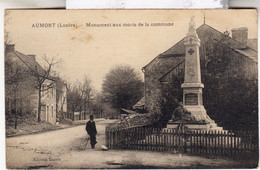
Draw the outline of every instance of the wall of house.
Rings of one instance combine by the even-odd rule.
[[[258,78],[258,63],[252,59],[246,56],[239,54],[238,52],[232,51],[230,55],[231,55],[231,60],[229,64],[229,68],[228,71],[229,75],[235,76],[235,77],[243,79],[252,80],[257,80]]]
[[[145,67],[145,74],[144,72],[145,80],[145,105],[146,109],[150,112],[153,112],[160,113],[160,109],[161,93],[162,87],[160,82],[159,79],[163,75],[167,73],[173,66],[178,64],[178,63],[183,61],[183,57],[158,57]]]
[[[39,90],[35,89],[34,93],[31,94],[30,99],[31,97],[30,102],[30,106],[32,111],[31,114],[36,116],[35,117],[37,120],[38,116],[38,91]]]
[[[5,109],[6,113],[11,112],[15,110],[15,102],[17,102],[17,108],[18,114],[32,114],[33,112],[33,111],[30,104],[31,98],[35,91],[33,84],[33,82],[28,78],[23,81],[24,82],[19,82],[19,83],[18,87],[14,87],[14,85],[5,85]],[[15,95],[15,88],[16,90],[16,98]]]
[[[14,79],[16,79],[11,82],[5,83],[5,110],[8,114],[15,111],[15,100],[17,103],[17,108],[18,114],[34,114],[34,109],[30,106],[34,105],[32,100],[33,100],[35,92],[36,92],[35,85],[35,81],[28,73],[28,68],[18,57],[15,53],[14,45],[10,45],[9,48],[6,48],[5,55],[5,62],[9,62],[11,63],[14,70],[8,70],[8,68],[5,68],[5,79],[9,79],[7,77]],[[19,71],[19,74],[14,75],[16,74],[14,73],[18,71]]]
[[[56,95],[57,99],[57,110],[56,112],[58,113],[62,111],[65,112],[67,112],[67,88],[66,84],[58,82],[56,88],[57,89],[56,93],[57,97]]]
[[[42,104],[42,108],[41,119],[42,121],[46,121],[54,124],[55,122],[56,124],[56,84],[54,83],[53,87],[48,89],[49,90],[43,91],[42,92],[42,101],[41,99]],[[43,89],[46,89],[46,86],[53,82],[50,80],[45,80]]]

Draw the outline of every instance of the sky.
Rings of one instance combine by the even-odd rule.
[[[226,31],[231,31],[232,28],[247,27],[249,38],[257,38],[257,14],[256,10],[9,10],[6,19],[5,31],[9,32],[11,41],[15,46],[16,50],[25,54],[35,54],[38,62],[43,63],[41,56],[45,55],[50,58],[54,56],[57,59],[62,59],[62,61],[56,69],[64,80],[71,83],[83,80],[84,75],[88,76],[92,81],[92,85],[96,90],[101,91],[103,79],[110,69],[117,65],[129,65],[134,68],[143,77],[141,69],[159,54],[167,50],[180,40],[187,34],[190,17],[195,15],[196,28],[203,24],[205,15],[205,23],[222,32]],[[112,23],[119,24],[136,24],[136,27],[87,27],[85,23],[102,24],[108,24]],[[55,23],[55,27],[32,27],[38,23]],[[151,26],[151,23],[173,23],[169,26]],[[60,24],[76,24],[76,27],[56,27]],[[149,26],[138,26],[139,23],[143,24],[147,23]]]

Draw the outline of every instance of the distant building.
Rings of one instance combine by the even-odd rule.
[[[5,88],[5,100],[6,100],[5,104],[6,112],[13,112],[15,107],[14,104],[17,103],[18,113],[25,113],[32,114],[38,117],[38,102],[39,100],[38,89],[36,89],[36,82],[34,77],[30,75],[31,69],[35,69],[39,72],[44,71],[42,67],[37,63],[35,55],[26,55],[20,52],[15,50],[15,46],[12,44],[8,44],[10,45],[6,45],[5,57],[5,61],[8,61],[12,65],[16,65],[20,72],[22,76],[24,76],[22,80],[17,83],[13,83],[12,80],[8,80],[8,77],[12,77],[15,78],[15,72],[12,70],[5,70],[6,77]],[[62,107],[66,113],[67,109],[67,105],[66,98],[67,93],[66,89],[62,83],[55,81],[51,79],[49,80],[45,80],[42,86],[41,99],[41,120],[46,121],[52,123],[56,123],[56,109],[61,110]],[[14,96],[13,91],[15,84],[18,88],[16,96]],[[48,85],[53,84],[49,89]],[[58,107],[56,108],[56,103],[58,103]],[[58,96],[56,96],[56,92],[58,92]],[[8,75],[12,73],[14,75]],[[59,88],[59,90],[56,89]]]
[[[164,85],[173,80],[171,78],[180,73],[184,75],[183,71],[185,66],[184,63],[185,52],[184,39],[183,39],[167,50],[156,57],[142,69],[144,73],[145,81],[145,93],[144,104],[145,108],[149,111],[160,111],[160,103],[162,90]],[[225,78],[229,78],[229,76],[242,77],[248,80],[257,80],[258,73],[257,72],[258,68],[257,47],[257,39],[248,39],[248,32],[247,28],[243,27],[243,28],[232,29],[232,37],[228,37],[228,41],[227,46],[230,50],[230,61],[228,64],[228,68],[225,73]],[[217,30],[206,24],[204,24],[197,28],[197,33],[201,41],[200,50],[200,56],[201,62],[204,62],[206,70],[210,69],[211,65],[210,61],[207,61],[204,51],[207,50],[204,47],[208,40],[219,40],[225,35]],[[139,107],[138,103],[135,107]]]
[[[74,112],[74,122],[76,120],[80,120],[80,112]]]
[[[55,81],[53,87],[47,90],[46,91],[42,91],[41,110],[41,120],[44,121],[50,122],[54,124],[55,122],[56,124],[56,84]],[[46,86],[51,83],[54,83],[49,80],[45,80],[44,86],[41,88],[44,90],[47,88]],[[37,97],[35,95],[35,99],[38,100],[38,94]],[[37,108],[34,108],[34,111],[35,109],[37,114]],[[38,102],[37,103],[38,105]]]
[[[56,83],[56,106],[57,118],[60,119],[62,114],[64,117],[68,117],[67,112],[67,84],[58,77],[53,78],[55,79]],[[59,121],[58,119],[57,121]]]

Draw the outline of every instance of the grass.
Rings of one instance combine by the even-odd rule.
[[[73,121],[70,119],[66,118],[61,121],[60,124],[50,124],[52,123],[41,121],[43,122],[38,122],[35,116],[29,115],[31,114],[18,115],[18,121],[16,130],[15,127],[15,116],[11,114],[6,116],[5,127],[6,137],[12,137],[16,136],[25,135],[43,132],[54,130],[57,130],[66,128],[80,125],[84,125],[89,120],[83,120]],[[95,120],[98,121],[100,120]]]
[[[63,124],[59,124],[57,125],[42,121],[43,122],[38,122],[35,116],[29,115],[31,114],[18,115],[17,120],[17,127],[15,130],[15,116],[11,114],[6,116],[5,127],[6,137],[10,137],[24,135],[37,133],[44,132],[48,131],[61,129],[77,125],[80,125],[80,123],[74,124],[74,122],[70,121],[64,121]]]
[[[6,137],[9,137],[23,135],[30,134],[34,133],[60,129],[60,127],[54,125],[48,122],[39,122],[34,118],[30,115],[26,114],[27,115],[19,116],[18,115],[17,128],[15,129],[14,123],[15,125],[14,116],[10,115],[6,118],[5,128],[6,132]]]

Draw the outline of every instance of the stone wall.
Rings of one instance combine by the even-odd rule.
[[[122,128],[133,127],[137,127],[151,125],[159,121],[160,115],[158,114],[152,113],[148,113],[146,114],[132,114],[128,116],[123,119],[122,119],[120,124],[118,124],[118,127]]]

